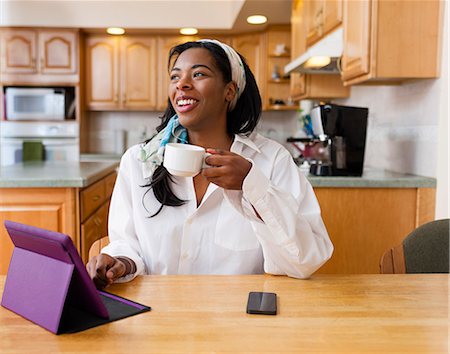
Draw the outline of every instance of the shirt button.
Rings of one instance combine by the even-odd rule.
[[[184,253],[183,253],[181,258],[184,260],[188,258],[189,256],[190,255],[186,252]]]
[[[191,225],[192,223],[192,219],[189,218],[186,220],[186,224]]]

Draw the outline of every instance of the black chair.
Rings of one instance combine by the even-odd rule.
[[[380,272],[385,274],[406,273],[449,273],[450,269],[449,260],[450,219],[443,219],[430,222],[419,227],[410,233],[404,240],[401,245],[394,247],[383,254],[380,264]]]

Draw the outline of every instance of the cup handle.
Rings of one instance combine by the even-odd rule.
[[[207,164],[206,163],[205,161],[207,157],[211,156],[212,154],[205,152],[203,159],[202,165],[202,169],[207,168],[213,167]]]

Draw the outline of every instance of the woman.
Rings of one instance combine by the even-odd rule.
[[[131,147],[122,158],[109,212],[109,237],[111,242],[100,255],[91,259],[87,266],[89,273],[99,289],[116,281],[128,281],[140,274],[251,274],[262,273],[281,274],[301,278],[308,277],[331,256],[333,249],[320,215],[320,209],[310,184],[299,171],[288,151],[279,144],[254,133],[261,111],[261,98],[253,75],[242,57],[225,44],[211,39],[186,43],[172,48],[169,57],[170,82],[168,107],[162,119],[158,134],[144,145]],[[171,176],[162,165],[164,147],[167,142],[186,142],[206,148],[211,155],[205,159],[209,166],[192,178]]]

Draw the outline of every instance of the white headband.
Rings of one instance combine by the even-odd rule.
[[[210,42],[215,44],[219,46],[224,50],[227,55],[228,59],[230,63],[232,74],[232,81],[236,83],[237,87],[237,92],[233,100],[230,102],[229,111],[233,110],[239,97],[240,97],[245,88],[246,84],[245,68],[240,57],[234,49],[226,44],[221,42],[217,40],[207,39],[201,39],[196,42]]]

